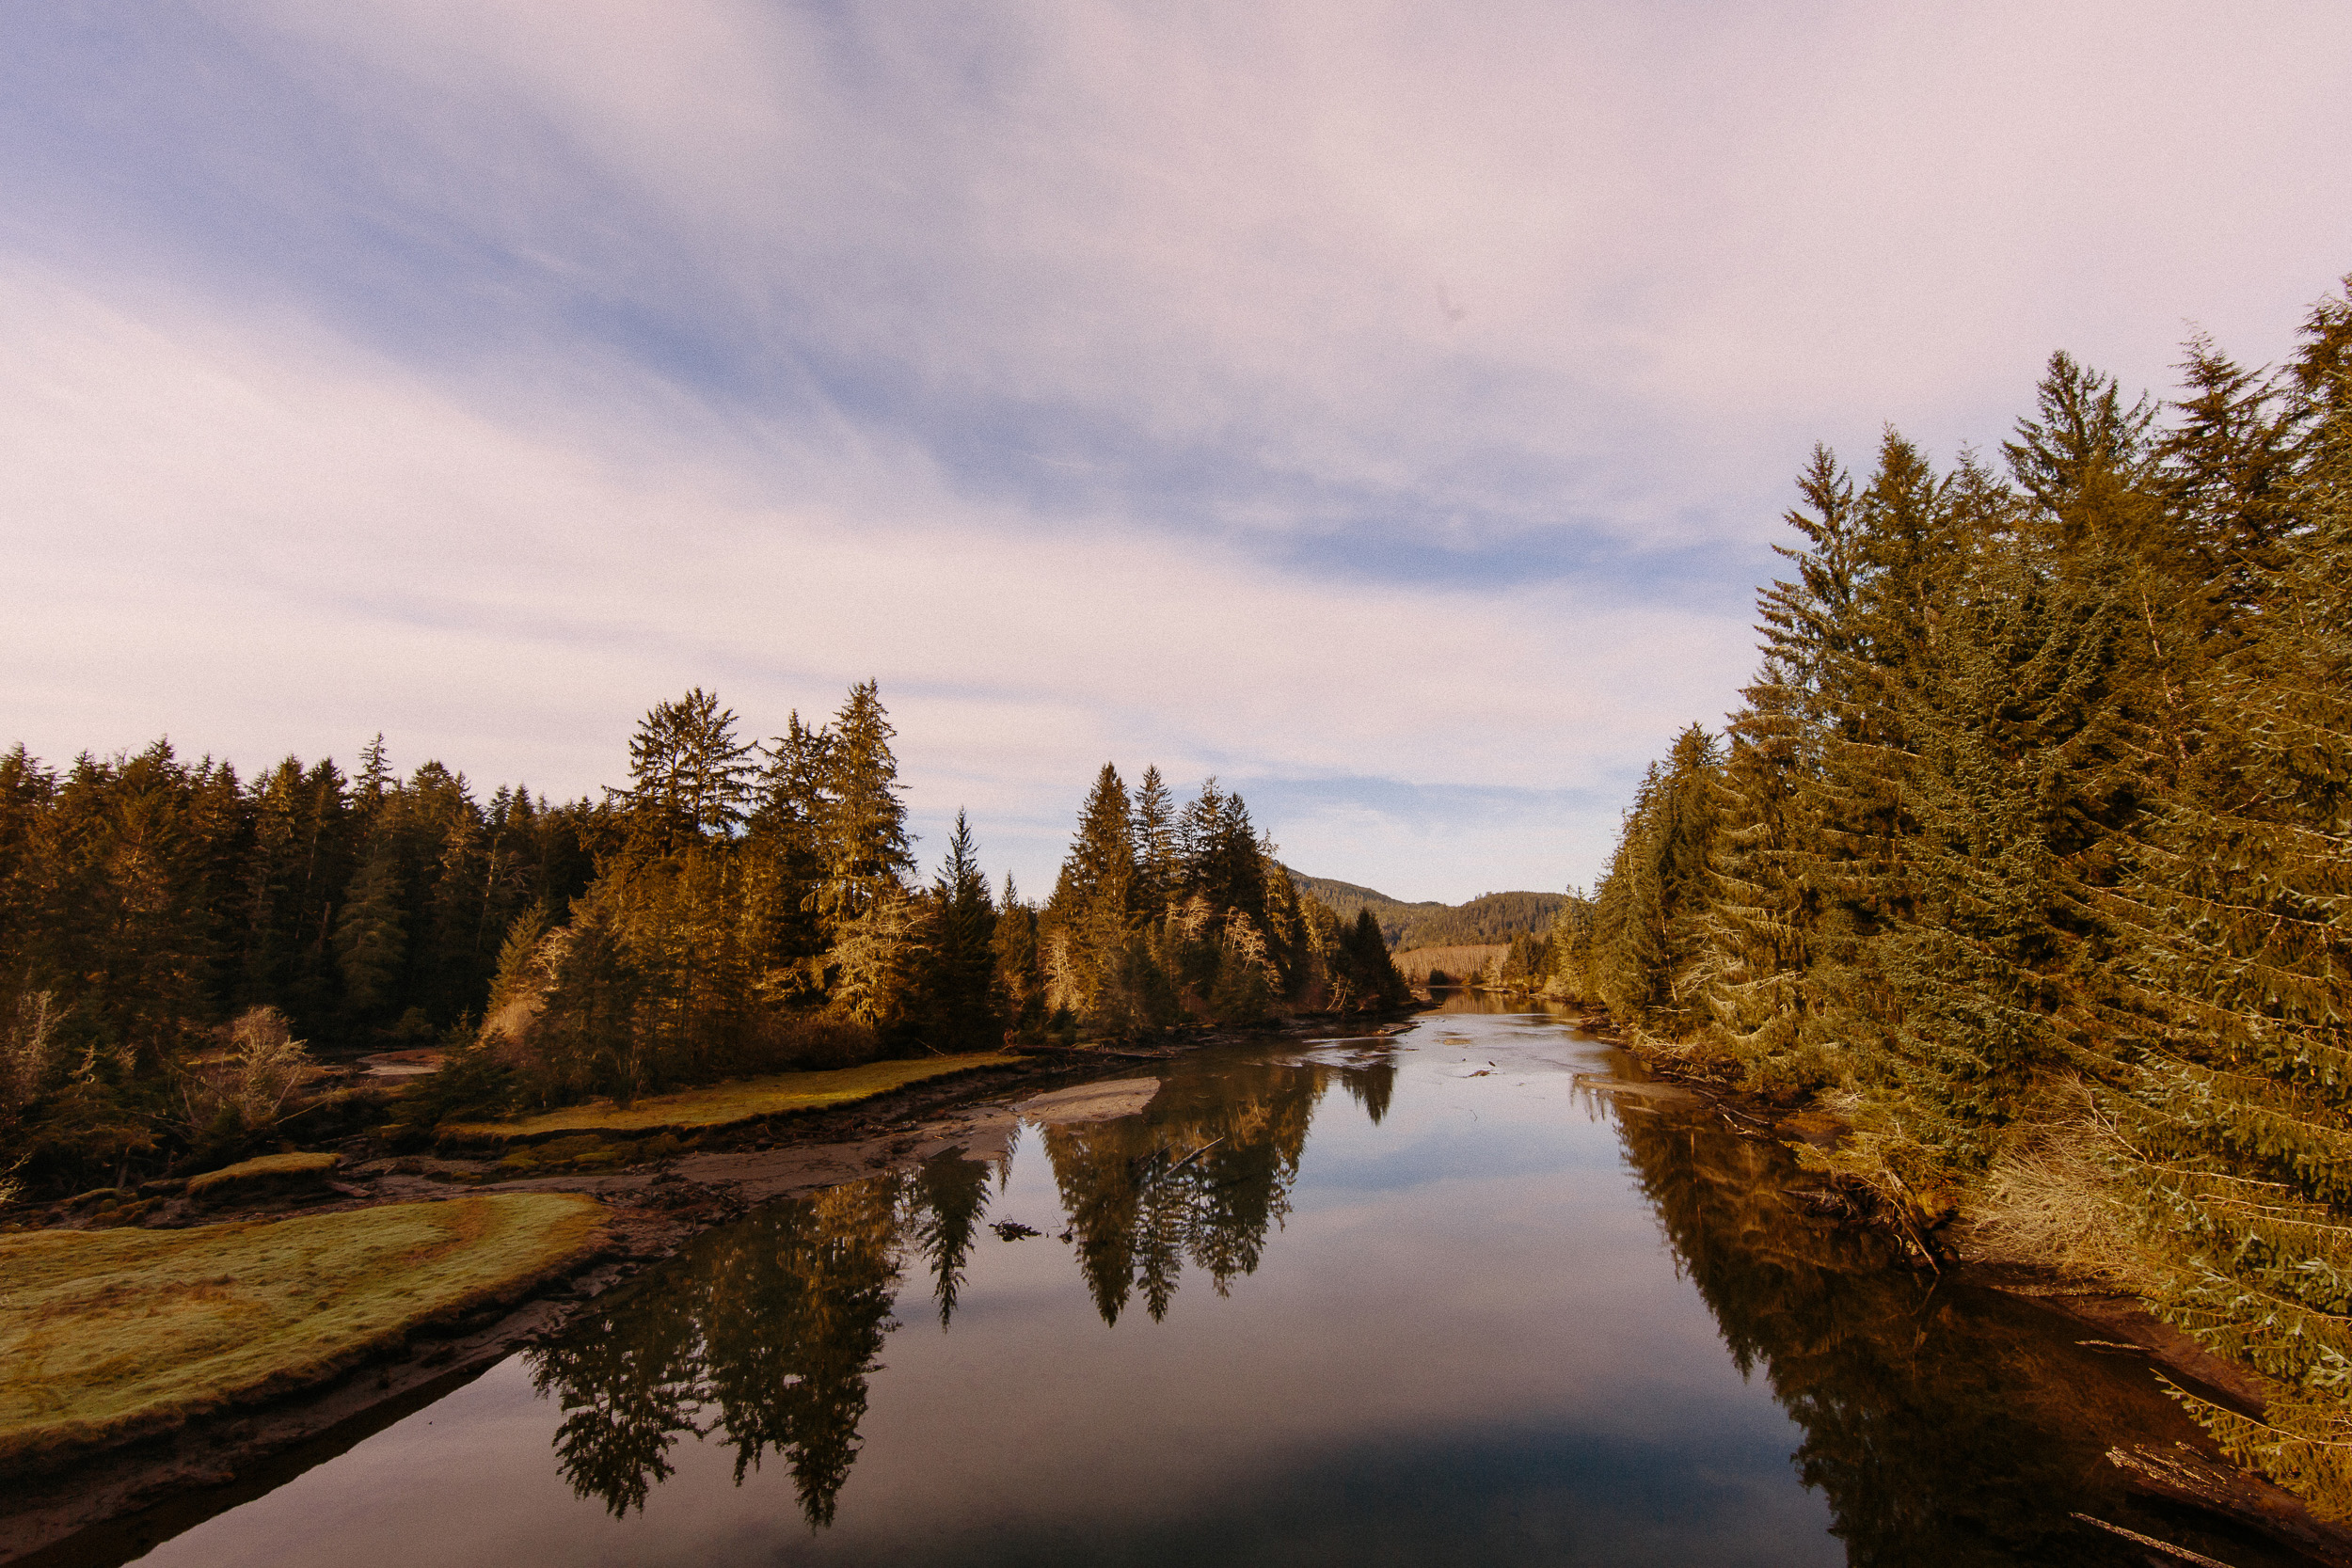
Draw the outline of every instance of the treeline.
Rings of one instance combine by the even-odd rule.
[[[2241,368],[2202,338],[2187,346],[2183,394],[2167,407],[2125,403],[2114,382],[2058,355],[1997,468],[1968,455],[1944,472],[1892,431],[1861,483],[1820,450],[1801,477],[1788,578],[1761,592],[1762,664],[1723,736],[1691,727],[1643,781],[1600,887],[1561,910],[1541,964],[1552,989],[1600,1003],[1641,1041],[1759,1094],[1834,1108],[1851,1128],[1827,1164],[1871,1190],[1920,1256],[1944,1251],[1956,1215],[2011,1250],[2107,1274],[2217,1350],[2256,1366],[2279,1386],[2262,1422],[2189,1402],[2230,1449],[2343,1516],[2352,1506],[2352,293],[2314,308],[2294,359],[2276,375]]]
[[[419,1134],[448,1117],[646,1092],[779,1068],[838,1066],[884,1054],[1031,1046],[1198,1022],[1253,1022],[1273,1009],[1393,1006],[1405,991],[1373,924],[1347,925],[1291,885],[1237,798],[1210,784],[1179,811],[1153,770],[1133,800],[1106,766],[1054,895],[1041,910],[990,888],[961,815],[935,877],[918,878],[886,712],[869,681],[820,726],[790,715],[783,734],[755,745],[716,697],[698,689],[647,712],[630,741],[628,787],[560,806],[514,788],[479,802],[463,777],[434,762],[395,779],[378,739],[355,775],[291,759],[248,783],[211,758],[188,764],[163,742],[137,755],[46,769],[18,747],[0,766],[0,1180],[89,1181],[183,1157],[219,1159],[272,1132],[293,1109],[315,1116],[313,1051],[447,1046],[443,1069],[402,1096],[398,1116]]]
[[[1078,830],[1052,895],[1033,919],[1044,1005],[1065,1026],[1110,1036],[1189,1022],[1250,1023],[1277,1007],[1344,1011],[1398,1006],[1407,993],[1370,911],[1345,923],[1321,901],[1302,892],[1252,823],[1244,799],[1209,781],[1180,809],[1155,767],[1146,768],[1132,798],[1115,766],[1105,763],[1081,809]]]
[[[629,744],[630,784],[605,802],[614,826],[590,882],[563,917],[547,905],[525,909],[503,934],[480,1027],[404,1111],[420,1125],[450,1114],[561,1103],[606,1094],[625,1104],[648,1092],[787,1067],[823,1067],[924,1050],[953,1053],[999,1047],[1018,1000],[999,972],[999,911],[978,866],[972,833],[961,814],[935,877],[919,882],[892,745],[896,733],[872,682],[855,686],[830,722],[813,727],[790,714],[785,732],[762,746],[739,736],[736,715],[700,688],[648,711]]]
[[[464,777],[430,762],[404,780],[390,775],[380,738],[363,751],[358,775],[292,758],[246,782],[224,762],[181,759],[167,741],[110,761],[84,755],[63,771],[40,765],[20,745],[0,758],[0,1180],[24,1168],[92,1176],[170,1144],[232,1136],[277,1113],[305,1068],[293,1038],[394,1046],[431,1044],[480,1009],[506,933],[524,910],[567,912],[614,833],[612,813],[584,801],[557,806],[518,787],[478,800]]]
[[[348,777],[330,760],[308,766],[291,757],[245,784],[225,762],[181,760],[167,741],[111,762],[84,755],[63,772],[41,766],[20,745],[0,758],[0,943],[9,1001],[45,990],[57,1040],[75,1052],[167,1052],[173,1037],[260,1002],[277,1006],[309,1037],[425,1044],[480,1001],[508,925],[534,902],[562,911],[593,878],[595,861],[612,837],[612,815],[584,801],[557,806],[518,787],[478,801],[464,777],[430,761],[404,780],[389,774],[380,736]]]
[[[1517,891],[1486,894],[1460,905],[1422,913],[1403,925],[1392,945],[1399,949],[1509,942],[1520,937],[1538,937],[1548,932],[1566,896],[1560,894]]]
[[[1290,872],[1297,886],[1323,901],[1344,919],[1369,908],[1391,950],[1507,942],[1519,934],[1544,936],[1564,898],[1563,895],[1528,892],[1489,893],[1454,907],[1433,901],[1405,903],[1367,887]]]

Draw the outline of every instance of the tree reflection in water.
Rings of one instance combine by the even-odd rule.
[[[743,1220],[697,1238],[673,1263],[604,1298],[528,1356],[536,1388],[558,1399],[566,1415],[554,1440],[562,1470],[579,1496],[600,1497],[616,1516],[643,1507],[652,1487],[673,1473],[668,1453],[680,1433],[719,1433],[735,1449],[737,1483],[772,1449],[788,1464],[803,1513],[814,1527],[831,1523],[835,1497],[855,1457],[869,1373],[876,1362],[900,1277],[901,1238],[925,1189],[922,1180],[885,1176],[833,1188],[809,1198],[771,1202]],[[976,1165],[980,1180],[968,1190],[984,1195],[986,1169]],[[961,1272],[959,1251],[942,1277]]]
[[[1792,1458],[1801,1480],[1824,1495],[1851,1565],[2133,1561],[2129,1548],[2070,1519],[2077,1509],[2250,1568],[2275,1555],[2131,1496],[2103,1454],[2108,1443],[2196,1438],[2137,1356],[2106,1354],[2031,1304],[1903,1271],[1867,1238],[1836,1231],[1803,1212],[1793,1160],[1778,1144],[1736,1136],[1699,1108],[1594,1098],[1593,1110],[1615,1120],[1626,1159],[1682,1273],[1709,1308],[1742,1375],[1761,1372],[1804,1435]],[[950,1151],[913,1170],[772,1204],[692,1242],[673,1262],[602,1298],[529,1358],[536,1386],[564,1411],[554,1446],[569,1484],[619,1515],[640,1509],[666,1477],[681,1433],[732,1447],[738,1484],[771,1452],[785,1462],[810,1526],[826,1527],[859,1449],[868,1384],[908,1274],[930,1276],[930,1308],[949,1326],[991,1197],[991,1167]],[[1185,1267],[1198,1267],[1220,1294],[1257,1267],[1271,1232],[1288,1215],[1311,1117],[1334,1083],[1376,1122],[1386,1112],[1397,1072],[1391,1053],[1363,1052],[1340,1064],[1200,1060],[1172,1073],[1145,1113],[1104,1122],[1046,1127],[1041,1140],[1069,1225],[1067,1238],[1096,1310],[1112,1324],[1137,1300],[1155,1322],[1168,1315]]]
[[[772,1450],[788,1465],[804,1515],[813,1527],[826,1526],[857,1451],[867,1389],[906,1270],[918,1262],[932,1279],[932,1301],[944,1330],[950,1323],[989,1199],[991,1167],[949,1150],[910,1173],[866,1179],[802,1199],[779,1200],[691,1242],[674,1261],[601,1298],[528,1357],[535,1386],[565,1412],[554,1441],[562,1471],[578,1496],[599,1497],[615,1516],[643,1509],[652,1490],[674,1472],[670,1453],[681,1434],[719,1435],[734,1449],[737,1483]],[[1206,1272],[1219,1294],[1257,1266],[1268,1230],[1285,1216],[1312,1109],[1335,1077],[1376,1121],[1385,1111],[1395,1075],[1392,1056],[1383,1053],[1345,1067],[1255,1063],[1171,1080],[1146,1115],[1045,1132],[1044,1145],[1062,1196],[1081,1272],[1104,1320],[1112,1323],[1138,1289],[1153,1320],[1165,1317],[1187,1259]]]
[[[1783,1147],[1725,1132],[1702,1113],[1621,1107],[1617,1118],[1626,1153],[1681,1270],[1702,1295],[1743,1376],[1761,1367],[1778,1402],[1805,1433],[1793,1458],[1803,1481],[1824,1495],[1852,1566],[2009,1564],[2021,1561],[2144,1562],[2130,1546],[2092,1535],[2069,1516],[2076,1509],[2245,1563],[2249,1541],[2208,1532],[2196,1520],[2157,1516],[2129,1495],[2105,1453],[2109,1442],[2195,1437],[2194,1428],[2159,1391],[2143,1360],[2080,1345],[2078,1333],[2028,1302],[1911,1273],[1868,1238],[1836,1230],[1806,1215],[1788,1191],[1799,1177]]]
[[[1255,1272],[1269,1227],[1283,1221],[1313,1109],[1329,1077],[1344,1069],[1271,1063],[1232,1065],[1218,1074],[1175,1078],[1163,1085],[1149,1116],[1046,1129],[1043,1136],[1083,1276],[1105,1323],[1114,1324],[1136,1291],[1155,1322],[1165,1318],[1186,1260],[1203,1269],[1221,1296],[1235,1277]]]

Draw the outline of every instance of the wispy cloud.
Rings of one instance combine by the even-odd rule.
[[[1747,662],[1747,605],[1794,462],[1817,436],[1860,449],[1888,418],[1939,448],[1995,439],[2054,345],[2157,384],[2189,316],[2259,358],[2352,256],[2346,167],[2352,24],[2338,6],[1878,8],[974,5],[245,4],[25,8],[0,67],[0,436],[16,495],[4,523],[24,612],[5,630],[7,711],[37,749],[133,743],[159,730],[257,762],[279,746],[343,751],[380,724],[405,749],[564,791],[612,780],[634,713],[695,680],[769,725],[874,673],[892,702],[926,823],[968,803],[1026,880],[1045,876],[1082,779],[1105,755],[1241,780],[1298,863],[1418,896],[1590,878],[1628,781],[1678,723],[1721,713]]]

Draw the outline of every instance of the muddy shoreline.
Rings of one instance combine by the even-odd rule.
[[[691,1148],[615,1170],[501,1179],[495,1160],[384,1155],[349,1162],[329,1188],[311,1198],[214,1207],[198,1215],[158,1210],[152,1219],[166,1224],[282,1218],[481,1193],[549,1191],[590,1194],[609,1206],[608,1243],[580,1267],[501,1307],[415,1331],[404,1348],[312,1387],[192,1422],[172,1432],[0,1476],[0,1561],[52,1565],[120,1562],[207,1518],[269,1491],[458,1387],[536,1338],[558,1329],[585,1303],[757,1204],[914,1164],[953,1148],[982,1159],[1005,1151],[1019,1119],[1014,1101],[1222,1044],[1396,1033],[1417,1010],[1351,1019],[1304,1018],[1260,1029],[1204,1031],[1160,1043],[1038,1053],[1012,1066],[984,1069],[828,1110],[788,1112],[700,1134]],[[53,1223],[74,1223],[69,1204],[49,1204]],[[365,1135],[345,1141],[355,1152],[372,1152]]]

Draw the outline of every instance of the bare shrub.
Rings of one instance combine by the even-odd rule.
[[[1966,1207],[1971,1239],[1978,1249],[2001,1260],[2033,1265],[2147,1294],[2163,1269],[2142,1235],[2137,1218],[2146,1208],[2128,1197],[2115,1165],[2115,1136],[2095,1115],[2087,1086],[2071,1080],[2058,1087],[2049,1115],[1998,1156]]]
[[[56,1060],[56,1022],[52,992],[41,990],[20,994],[6,1027],[0,1027],[0,1114],[13,1114],[36,1098],[41,1091]]]
[[[196,1064],[183,1083],[183,1099],[191,1129],[209,1131],[232,1118],[239,1131],[249,1133],[276,1124],[294,1092],[317,1072],[303,1041],[293,1038],[288,1020],[274,1006],[257,1006],[248,1009],[221,1031],[226,1050]]]

